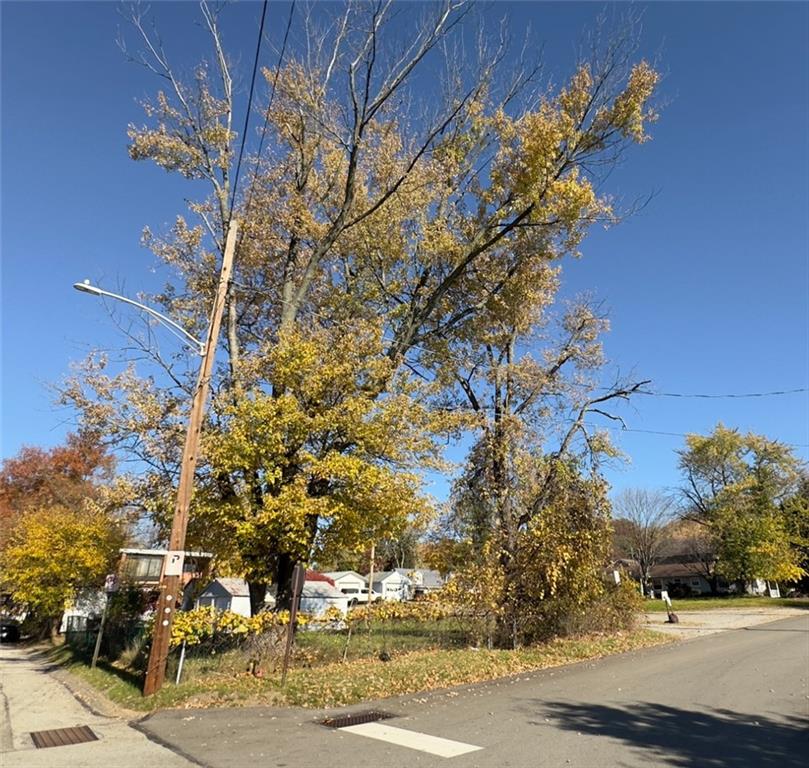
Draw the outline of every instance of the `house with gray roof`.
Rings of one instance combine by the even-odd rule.
[[[410,582],[410,594],[407,596],[411,599],[433,592],[444,586],[444,580],[439,572],[435,570],[416,568],[409,569],[405,568],[399,568],[395,571],[408,578]]]
[[[250,595],[247,582],[241,578],[219,577],[209,583],[199,595],[196,601],[196,607],[205,607],[212,606],[219,611],[227,610],[247,617],[251,617]]]
[[[372,589],[380,594],[383,600],[393,600],[397,601],[409,599],[410,593],[411,581],[407,576],[395,570],[391,571],[385,571],[373,574],[373,582]]]

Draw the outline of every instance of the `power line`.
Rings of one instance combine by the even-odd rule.
[[[256,164],[254,168],[252,179],[248,188],[248,196],[245,207],[245,220],[249,215],[258,172],[258,164],[264,144],[268,127],[270,113],[275,96],[277,83],[284,57],[294,12],[295,6],[295,0],[292,0],[286,26],[281,48],[271,88],[270,97],[266,111],[259,144],[256,156]]]
[[[241,144],[234,179],[231,198],[229,217],[232,216],[240,171],[245,145],[254,92],[256,76],[261,47],[268,0],[264,0],[263,4],[259,31],[249,93],[243,131],[241,139]]]
[[[738,399],[747,398],[756,398],[796,394],[809,392],[809,387],[796,388],[750,393],[688,393],[658,392],[650,390],[636,390],[633,394],[655,397],[686,398],[719,399],[734,398]],[[294,303],[277,296],[272,291],[234,282],[240,290],[260,295],[271,296],[277,301],[283,304],[290,304]],[[320,319],[330,321],[334,319],[318,311],[309,309],[309,314]],[[412,344],[408,347],[428,354],[433,354],[430,350],[417,344]],[[599,386],[591,389],[608,392],[612,391],[614,387]]]
[[[697,432],[687,433],[683,433],[635,428],[598,424],[590,422],[586,425],[598,429],[605,429],[622,433],[628,432],[683,438],[694,434],[698,434]],[[809,444],[803,444],[791,443],[778,440],[774,440],[777,442],[790,447],[809,448]]]
[[[709,399],[733,399],[758,398],[789,395],[803,393],[809,393],[809,387],[796,388],[750,393],[688,393],[658,392],[650,390],[636,390],[633,394],[655,397],[679,398],[684,399],[692,398]],[[234,282],[237,287],[241,290],[260,295],[271,296],[282,304],[290,304],[294,303],[277,296],[272,291]],[[318,311],[309,309],[309,314],[320,319],[330,321],[332,318]],[[408,348],[420,351],[426,354],[433,354],[430,350],[417,344],[411,344]],[[613,391],[614,387],[599,386],[591,389],[607,392]],[[386,338],[382,335],[384,340],[393,341],[393,339]],[[410,362],[415,364],[415,360]]]
[[[779,390],[765,392],[745,393],[726,393],[718,394],[658,392],[643,390],[638,390],[636,394],[659,397],[682,398],[720,399],[733,398],[754,398],[789,395],[809,392],[809,388],[797,388],[793,389]]]

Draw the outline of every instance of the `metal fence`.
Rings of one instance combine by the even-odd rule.
[[[116,660],[128,649],[135,647],[143,640],[146,626],[144,622],[139,620],[133,620],[124,622],[107,622],[103,632],[100,655],[110,661]],[[85,655],[92,655],[100,627],[100,617],[69,616],[67,620],[67,624],[65,632],[65,641],[75,652]]]

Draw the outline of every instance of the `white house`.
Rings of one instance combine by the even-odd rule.
[[[372,589],[380,594],[383,600],[393,600],[395,601],[408,599],[410,593],[411,581],[408,577],[394,570],[374,573]]]
[[[250,617],[251,612],[249,588],[245,580],[238,578],[219,577],[213,580],[199,595],[196,601],[196,607],[204,607],[211,606],[220,611],[228,610],[239,615]]]
[[[300,612],[315,616],[320,616],[326,613],[329,608],[335,607],[344,617],[348,611],[349,597],[341,592],[338,588],[323,580],[306,580],[302,589],[300,603]]]
[[[83,631],[86,627],[88,618],[100,619],[107,597],[103,590],[86,589],[80,591],[65,609],[60,626],[59,632],[64,633],[70,630]]]
[[[367,589],[367,580],[360,574],[355,571],[339,571],[335,572],[327,572],[324,575],[332,579],[336,588],[349,597],[349,603],[352,599],[361,601],[362,590]]]

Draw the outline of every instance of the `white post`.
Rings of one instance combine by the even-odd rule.
[[[186,651],[186,642],[187,641],[183,640],[181,648],[180,657],[179,661],[175,680],[175,684],[178,685],[180,684],[181,676],[183,668],[185,655]]]

